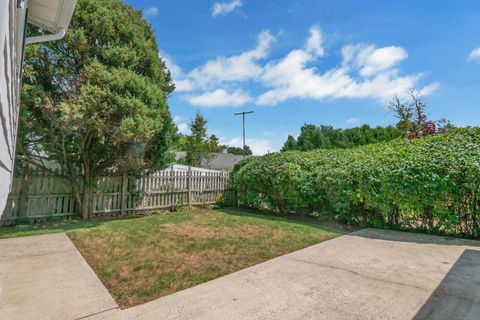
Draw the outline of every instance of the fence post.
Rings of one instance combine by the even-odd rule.
[[[169,205],[170,207],[176,204],[176,196],[175,194],[177,177],[176,173],[173,168],[173,166],[172,164],[170,171],[170,183],[169,192],[170,190]]]
[[[128,188],[128,176],[126,170],[123,170],[122,179],[122,184],[121,203],[121,214],[123,217],[126,213],[127,198]]]
[[[188,205],[190,206],[192,202],[192,174],[191,167],[188,168],[187,177],[187,181],[188,199]]]

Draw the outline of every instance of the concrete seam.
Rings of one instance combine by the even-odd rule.
[[[401,286],[411,288],[417,289],[423,291],[427,291],[430,289],[410,285],[401,283],[399,282],[389,281],[365,275],[359,273],[345,268],[337,267],[325,264],[308,261],[291,257],[284,257],[286,258],[294,261],[308,264],[312,265],[316,265],[322,267],[348,272],[357,276],[372,280]]]
[[[75,320],[79,320],[86,319],[90,317],[94,316],[107,312],[114,310],[119,309],[119,307],[114,307],[101,311],[84,316],[77,318],[73,319]]]

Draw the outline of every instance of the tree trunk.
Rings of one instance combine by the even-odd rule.
[[[93,186],[91,177],[85,176],[84,175],[83,184],[82,196],[81,211],[81,216],[83,220],[87,220],[90,218],[90,214],[92,197]]]
[[[81,217],[82,197],[81,187],[81,183],[76,179],[70,178],[69,180],[71,185],[72,191],[74,197],[75,205],[74,209],[75,213],[76,216]]]
[[[93,199],[92,192],[93,194],[93,183],[94,179],[91,177],[84,176],[77,179],[78,180],[72,179],[70,181],[71,185],[75,203],[75,214],[83,220],[88,220],[90,217],[92,199]]]

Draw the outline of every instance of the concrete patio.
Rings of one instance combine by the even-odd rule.
[[[289,254],[154,301],[121,311],[65,234],[0,240],[0,319],[7,319],[382,319],[477,319],[480,312],[480,242],[382,230],[366,229]]]

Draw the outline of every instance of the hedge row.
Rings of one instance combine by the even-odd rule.
[[[231,184],[236,197],[237,204],[280,213],[289,213],[319,216],[330,215],[345,223],[404,229],[416,229],[434,233],[449,234],[480,238],[480,128],[455,129],[449,133],[411,141],[401,139],[347,150],[318,150],[307,152],[295,151],[271,154],[261,157],[247,159],[234,167],[231,176]]]

